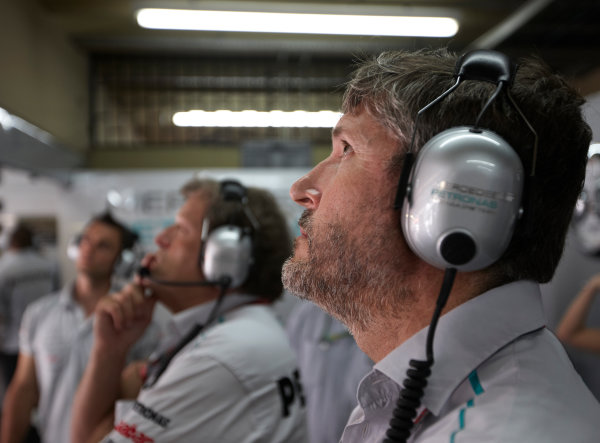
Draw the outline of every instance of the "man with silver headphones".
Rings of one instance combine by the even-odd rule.
[[[506,56],[495,51],[477,50],[458,57],[442,49],[434,51],[388,52],[360,64],[347,85],[342,107],[343,114],[332,133],[332,154],[291,187],[291,197],[306,209],[299,221],[301,235],[296,239],[294,255],[284,265],[283,280],[287,290],[315,303],[346,324],[360,347],[376,364],[358,386],[357,404],[341,437],[341,442],[533,442],[598,441],[599,405],[577,375],[557,338],[546,328],[538,284],[550,281],[561,256],[568,226],[583,180],[591,132],[581,115],[582,98],[539,60],[526,59],[516,68]]]
[[[64,286],[62,290],[44,296],[26,307],[19,333],[19,353],[16,373],[6,393],[1,426],[3,443],[22,442],[29,429],[32,412],[37,411],[37,426],[42,442],[68,442],[72,401],[92,348],[94,320],[97,316],[98,302],[110,291],[113,272],[124,251],[130,249],[135,242],[135,234],[106,211],[91,218],[78,237],[74,251],[76,274],[75,279]],[[153,324],[142,338],[135,343],[126,358],[130,361],[146,358],[151,352],[158,338],[158,327]]]
[[[270,306],[282,294],[281,267],[292,249],[286,221],[271,194],[264,190],[245,187],[233,179],[220,182],[209,179],[194,179],[182,188],[184,203],[177,213],[174,224],[158,234],[155,240],[159,250],[143,258],[139,277],[121,292],[103,300],[95,327],[95,341],[90,361],[76,396],[71,437],[75,443],[90,441],[121,442],[305,442],[304,400],[295,358],[283,329]],[[133,341],[141,334],[150,319],[155,301],[160,301],[174,314],[168,326],[169,332],[149,361],[125,368],[123,357]]]

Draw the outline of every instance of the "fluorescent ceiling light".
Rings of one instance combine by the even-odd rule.
[[[237,112],[228,110],[209,111],[199,110],[193,110],[184,112],[178,112],[173,115],[172,121],[176,126],[185,127],[300,127],[323,128],[333,128],[341,116],[340,112],[328,111],[319,111],[315,112],[301,111],[295,111],[287,112],[276,110],[267,112],[251,110],[246,110]]]
[[[449,17],[425,17],[370,15],[350,15],[328,14],[259,12],[202,10],[162,9],[147,8],[137,11],[137,23],[144,28],[159,29],[213,31],[279,33],[356,35],[449,37],[456,34],[458,27],[457,21]]]

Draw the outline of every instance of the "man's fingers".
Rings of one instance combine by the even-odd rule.
[[[121,292],[113,294],[103,299],[99,305],[99,312],[104,312],[111,318],[114,328],[118,332],[130,327],[137,321],[145,321],[150,319],[154,305],[154,301],[146,299],[143,294],[143,289],[137,285],[133,284],[129,284],[124,287]]]
[[[115,298],[119,305],[122,313],[123,327],[130,327],[133,321],[136,314],[136,306],[135,299],[134,295],[126,290],[132,285],[128,285],[125,289],[126,292],[118,293]]]
[[[116,299],[121,303],[126,320],[131,322],[135,320],[143,319],[151,315],[154,304],[153,302],[149,302],[147,298],[144,294],[144,288],[135,284],[130,284],[125,287],[121,293],[117,294]]]
[[[97,311],[99,315],[103,314],[109,317],[112,322],[113,326],[116,331],[122,330],[124,322],[124,317],[122,309],[120,304],[116,300],[111,297],[107,297],[99,303]]]

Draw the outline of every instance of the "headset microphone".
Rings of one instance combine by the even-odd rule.
[[[154,283],[159,285],[172,286],[184,287],[207,286],[218,286],[222,288],[226,288],[230,286],[232,280],[228,277],[223,277],[216,281],[176,281],[156,279],[151,276],[149,267],[140,267],[137,272],[138,276],[143,279],[146,279]]]

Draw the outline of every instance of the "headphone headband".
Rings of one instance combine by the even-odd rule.
[[[247,190],[240,182],[230,179],[222,180],[220,188],[220,193],[224,201],[237,201],[244,202],[247,197]]]
[[[516,71],[516,67],[506,55],[496,51],[490,50],[475,50],[466,53],[458,59],[455,69],[455,76],[462,80],[469,80],[484,81],[496,84],[502,82],[511,85]]]

